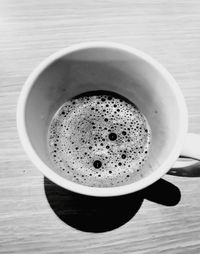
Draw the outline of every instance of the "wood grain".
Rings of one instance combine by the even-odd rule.
[[[61,48],[65,47],[74,43],[93,40],[105,40],[125,43],[142,50],[159,60],[172,74],[178,82],[185,97],[189,111],[189,131],[200,133],[200,32],[200,1],[196,0],[187,1],[179,0],[171,1],[141,0],[116,0],[101,1],[93,0],[58,0],[34,1],[0,0],[0,135],[0,253],[95,253],[99,254],[128,253],[146,254],[153,253],[200,253],[200,178],[182,178],[170,176],[164,178],[177,186],[181,192],[181,201],[175,206],[169,207],[145,200],[136,215],[124,225],[114,230],[103,233],[88,233],[77,230],[66,224],[58,218],[48,204],[44,190],[44,178],[28,159],[21,147],[17,134],[15,118],[17,98],[28,75],[37,64],[50,54]]]

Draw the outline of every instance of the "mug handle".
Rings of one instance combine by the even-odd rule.
[[[180,157],[179,157],[178,161],[180,166],[171,168],[167,174],[180,176],[193,177],[200,177],[200,135],[191,133],[188,133],[184,142]],[[179,164],[175,163],[175,166]],[[188,164],[189,161],[189,166]]]

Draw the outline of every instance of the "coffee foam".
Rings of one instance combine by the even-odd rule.
[[[65,177],[70,180],[84,185],[96,187],[109,187],[122,185],[133,182],[143,177],[143,172],[142,168],[148,156],[151,136],[150,128],[144,116],[135,105],[117,97],[106,95],[94,95],[92,96],[86,96],[72,99],[66,102],[57,112],[53,118],[49,129],[48,140],[49,149],[51,157],[56,166],[60,169]]]

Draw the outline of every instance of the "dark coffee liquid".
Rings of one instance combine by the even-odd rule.
[[[125,98],[113,92],[101,91],[95,91],[82,94],[73,98],[65,103],[56,113],[52,120],[49,130],[48,137],[48,144],[50,155],[56,167],[60,169],[65,177],[70,180],[84,185],[96,187],[108,187],[119,186],[139,180],[143,175],[143,165],[148,156],[151,137],[151,131],[146,119],[136,106]]]

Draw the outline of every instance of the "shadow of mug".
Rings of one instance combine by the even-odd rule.
[[[69,191],[55,184],[45,177],[44,180],[44,186],[46,197],[55,214],[64,222],[72,227],[85,232],[106,232],[118,228],[127,222],[137,213],[141,206],[144,199],[150,200],[150,201],[167,206],[175,206],[180,200],[181,194],[179,189],[174,185],[162,179],[158,180],[157,182],[143,190],[138,192],[116,197],[95,197],[83,195]]]

